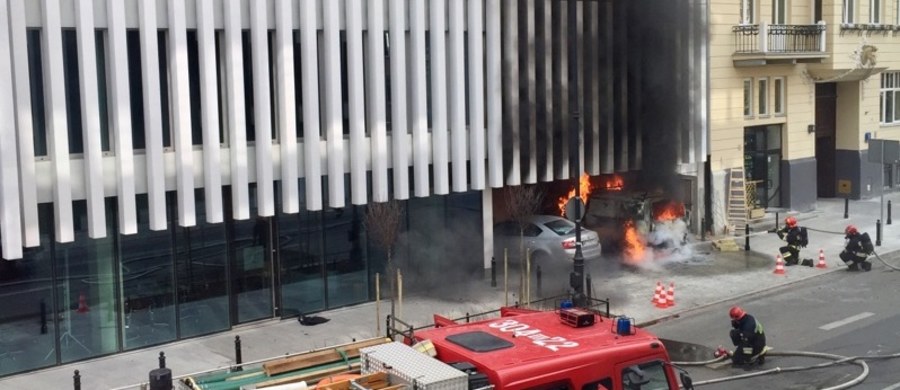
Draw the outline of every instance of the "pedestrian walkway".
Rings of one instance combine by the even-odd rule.
[[[775,256],[782,243],[776,235],[765,232],[776,225],[773,214],[752,224],[749,237],[750,251],[743,251],[747,241],[743,237],[733,238],[739,251],[721,252],[714,249],[712,242],[726,237],[708,237],[704,243],[695,238],[675,260],[660,260],[648,267],[624,267],[614,260],[605,259],[585,265],[591,280],[592,297],[609,299],[612,314],[632,317],[641,325],[684,314],[712,304],[788,286],[792,283],[831,272],[844,272],[845,268],[838,255],[843,245],[843,229],[850,222],[876,239],[876,220],[881,217],[880,198],[849,202],[849,218],[844,219],[844,201],[839,199],[820,199],[814,212],[790,214],[798,218],[799,224],[810,228],[810,244],[800,255],[818,262],[819,249],[825,254],[827,268],[794,266],[786,268],[784,275],[775,274]],[[0,380],[0,389],[35,390],[71,388],[73,370],[80,370],[82,389],[138,389],[140,383],[147,381],[149,371],[157,367],[159,352],[165,352],[168,366],[176,377],[216,368],[228,367],[234,363],[234,337],[240,335],[243,361],[246,362],[384,335],[384,315],[389,312],[388,304],[367,303],[316,314],[331,320],[324,325],[302,326],[296,319],[274,320],[237,327],[227,332],[8,377]],[[433,313],[453,318],[494,310],[505,304],[520,301],[518,294],[518,275],[509,276],[509,292],[504,291],[503,275],[498,275],[497,287],[491,287],[490,279],[481,279],[451,286],[439,286],[403,298],[400,317],[416,326],[431,324]],[[564,292],[568,283],[568,268],[544,271],[540,290],[535,282],[531,287],[532,295],[551,296]],[[900,263],[900,237],[900,228],[895,224],[884,224],[882,244],[875,249],[885,260],[896,266]],[[661,309],[652,300],[658,282],[674,287],[674,305]],[[872,272],[885,272],[888,268],[876,260]],[[900,199],[900,194],[885,195],[885,201]],[[780,213],[779,218],[783,220],[787,213]]]

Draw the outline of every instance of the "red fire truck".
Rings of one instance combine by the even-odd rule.
[[[466,323],[458,323],[435,314],[435,328],[416,331],[404,340],[408,344],[417,344],[420,350],[423,343],[433,347],[432,354],[439,360],[469,373],[470,389],[491,386],[498,390],[536,389],[540,390],[573,389],[646,390],[679,389],[679,379],[663,344],[653,333],[635,327],[632,320],[624,317],[610,318],[583,309],[565,308],[549,312],[518,308],[502,308],[501,317]],[[691,379],[682,371],[680,380],[689,388]]]

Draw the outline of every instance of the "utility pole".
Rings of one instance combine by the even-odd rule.
[[[569,36],[568,43],[568,65],[569,77],[571,81],[569,89],[569,103],[572,108],[572,121],[569,146],[569,169],[575,185],[575,201],[582,205],[581,200],[580,177],[582,172],[580,162],[580,116],[578,94],[578,45],[577,0],[568,0],[567,5],[567,21]],[[582,251],[581,226],[584,207],[580,206],[578,211],[579,215],[575,218],[576,230],[576,250],[573,260],[574,267],[573,272],[570,276],[570,285],[574,292],[574,303],[578,306],[585,306],[584,281],[584,260]]]

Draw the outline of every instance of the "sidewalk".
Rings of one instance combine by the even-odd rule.
[[[741,251],[719,252],[712,249],[711,240],[691,243],[688,254],[676,260],[657,261],[651,267],[629,268],[609,260],[587,264],[586,272],[592,277],[593,297],[610,300],[612,314],[632,317],[640,324],[647,324],[720,302],[774,289],[830,272],[845,272],[838,255],[843,245],[843,229],[850,222],[876,239],[875,223],[880,216],[880,198],[850,202],[849,219],[843,219],[844,203],[842,199],[820,199],[816,211],[808,213],[790,213],[798,218],[800,225],[815,229],[810,231],[810,245],[801,252],[801,257],[817,260],[820,249],[824,251],[828,268],[786,267],[786,275],[773,275],[774,257],[782,244],[775,235],[764,232],[774,227],[775,217],[771,215],[751,225],[750,252],[743,251],[745,238],[735,238]],[[375,302],[315,314],[331,320],[326,325],[302,326],[295,319],[266,321],[236,328],[227,332],[8,377],[0,380],[0,389],[71,389],[73,370],[80,370],[83,389],[139,388],[137,384],[147,381],[149,371],[157,367],[159,352],[165,352],[168,366],[176,376],[228,366],[234,362],[234,336],[240,336],[242,343],[242,358],[246,362],[384,335],[384,317],[390,309],[386,303],[381,304],[381,319],[377,318]],[[498,287],[490,287],[490,280],[473,280],[464,285],[436,286],[427,293],[404,297],[400,317],[416,326],[430,325],[433,313],[454,318],[497,309],[506,302],[502,275],[498,274]],[[900,228],[897,224],[883,226],[883,243],[875,249],[885,260],[896,266],[900,256],[890,256],[900,250]],[[568,283],[568,269],[547,270],[543,276],[542,296],[556,295],[565,291]],[[675,284],[675,306],[667,309],[656,308],[650,303],[657,281]],[[517,302],[518,276],[509,276],[509,304]],[[887,268],[875,259],[873,272],[883,271]],[[900,199],[900,194],[885,195],[885,202]],[[532,285],[532,294],[537,293],[537,286]],[[786,213],[780,213],[780,226]]]

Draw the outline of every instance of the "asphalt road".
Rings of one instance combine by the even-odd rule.
[[[900,272],[890,271],[876,260],[876,265],[872,272],[865,273],[837,272],[810,280],[785,286],[756,296],[744,297],[736,301],[709,306],[648,327],[661,338],[685,343],[670,347],[673,361],[711,360],[713,349],[720,345],[733,350],[728,337],[730,322],[727,314],[731,305],[738,304],[761,321],[765,327],[768,344],[775,351],[807,351],[849,356],[900,355]],[[697,389],[740,389],[755,388],[778,389],[824,389],[852,380],[862,373],[861,366],[842,364],[830,367],[763,375],[737,380],[701,385]],[[793,356],[776,356],[772,354],[763,366],[749,370],[728,366],[712,369],[707,366],[685,366],[695,383],[721,377],[759,373],[773,368],[803,367],[828,362],[824,359]],[[853,389],[900,390],[900,358],[868,360],[869,376]],[[899,260],[885,259],[896,266]]]

